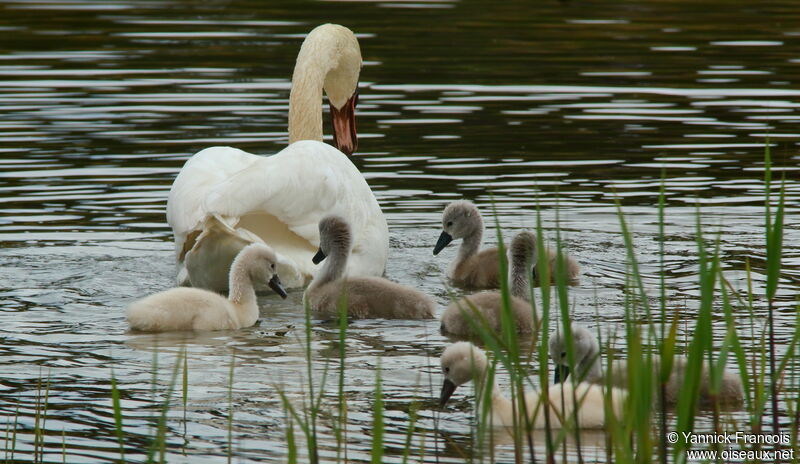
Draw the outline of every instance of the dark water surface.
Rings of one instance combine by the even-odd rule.
[[[584,266],[582,285],[573,292],[575,318],[613,332],[624,318],[625,251],[613,202],[620,200],[631,226],[646,285],[656,294],[659,275],[657,196],[663,172],[667,199],[665,266],[671,307],[680,309],[682,334],[689,334],[697,306],[696,205],[701,205],[707,233],[720,233],[723,266],[735,285],[743,286],[747,261],[753,268],[755,293],[764,295],[763,147],[768,138],[779,176],[785,173],[787,216],[777,324],[782,350],[792,334],[800,275],[798,144],[800,140],[800,6],[794,1],[741,2],[688,0],[528,2],[431,1],[315,2],[237,0],[203,2],[175,1],[0,0],[0,311],[0,428],[17,428],[15,459],[34,460],[34,429],[48,383],[43,460],[60,462],[64,440],[67,462],[113,461],[119,457],[111,399],[111,368],[121,389],[127,459],[144,460],[178,352],[187,349],[189,389],[185,414],[179,388],[168,422],[169,462],[215,462],[228,455],[229,368],[235,352],[233,450],[236,462],[284,461],[286,421],[278,390],[298,405],[308,390],[303,349],[301,291],[282,301],[265,296],[259,325],[231,333],[156,337],[127,335],[123,308],[135,298],[173,286],[175,269],[165,207],[169,187],[187,157],[206,146],[228,145],[270,155],[285,146],[290,72],[303,35],[320,22],[339,22],[357,31],[365,60],[357,118],[361,144],[354,160],[369,182],[390,222],[391,246],[388,277],[435,295],[442,311],[449,299],[442,280],[456,247],[432,257],[443,205],[454,198],[469,197],[489,212],[492,198],[507,233],[535,225],[535,207],[540,206],[550,241],[558,221],[565,244]],[[447,341],[438,334],[438,321],[398,322],[376,320],[353,323],[348,334],[346,392],[349,409],[349,459],[368,459],[376,367],[381,364],[387,410],[387,462],[401,461],[412,402],[422,400],[412,441],[430,462],[461,462],[472,409],[467,387],[444,413],[427,400],[439,392],[438,356]],[[314,378],[319,383],[326,367],[335,368],[336,328],[318,324],[313,330]],[[323,454],[331,457],[334,442],[329,414],[320,417]],[[337,404],[331,369],[328,411]],[[757,302],[756,328],[763,324],[764,302]],[[744,341],[756,342],[743,322]]]

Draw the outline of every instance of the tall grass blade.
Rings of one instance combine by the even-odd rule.
[[[666,170],[662,167],[658,203],[659,275],[660,305],[660,337],[662,341],[660,347],[661,369],[659,373],[659,398],[658,402],[659,412],[659,437],[665,437],[667,432],[667,419],[665,398],[666,392],[666,383],[669,377],[673,357],[676,328],[675,320],[671,325],[669,338],[666,337],[665,328],[667,313],[666,309],[667,303],[665,249],[666,235],[665,231],[666,197],[665,188]],[[668,458],[666,439],[658,439],[659,449],[659,456],[661,464],[667,464]],[[663,360],[668,360],[669,367],[665,369]]]
[[[14,424],[10,449],[11,450],[10,461],[13,462],[16,449],[17,436],[19,413],[19,409],[20,407],[19,402],[17,402],[14,419]]]
[[[166,463],[166,438],[168,413],[170,408],[172,396],[174,392],[177,381],[178,372],[181,365],[181,356],[179,355],[172,370],[166,394],[163,402],[160,406],[160,414],[157,423],[155,436],[151,445],[148,451],[147,462],[155,462],[155,456],[158,452],[158,463]],[[155,384],[152,389],[155,391]]]
[[[186,436],[187,430],[187,422],[186,418],[187,414],[188,390],[188,386],[189,382],[188,377],[188,355],[186,347],[184,347],[183,351],[182,388],[183,415],[184,431],[184,437]],[[185,448],[184,453],[185,455]]]
[[[112,366],[111,375],[111,385],[112,405],[114,413],[115,431],[119,443],[120,453],[120,460],[125,463],[124,434],[123,430],[122,413],[120,398],[120,394],[113,368]]]
[[[295,464],[298,462],[297,457],[297,446],[295,441],[294,428],[293,422],[291,418],[287,413],[286,418],[286,430],[287,452],[287,464]]]
[[[232,348],[228,382],[228,402],[229,408],[227,422],[227,437],[228,441],[227,454],[227,460],[228,464],[232,463],[233,451],[233,437],[232,428],[234,412],[233,391],[233,386],[236,355],[235,348]]]
[[[373,409],[372,445],[371,454],[371,464],[382,464],[384,448],[384,430],[383,407],[383,401],[381,371],[380,362],[376,369],[375,403]]]
[[[409,407],[409,412],[408,429],[404,446],[404,448],[402,464],[407,464],[410,454],[412,445],[412,441],[416,427],[417,418],[418,416],[417,411],[419,407],[419,404],[415,402],[412,402]]]
[[[697,398],[700,388],[700,380],[705,353],[711,353],[711,342],[713,338],[712,327],[712,306],[714,298],[715,280],[718,273],[718,256],[709,257],[704,242],[699,210],[698,209],[696,221],[696,242],[698,253],[698,266],[700,289],[700,304],[696,324],[687,354],[687,361],[683,383],[676,408],[678,416],[676,430],[679,434],[688,433],[693,430],[697,404]],[[676,460],[684,458],[688,443],[679,441],[675,447]]]
[[[773,433],[777,435],[780,431],[778,403],[778,373],[776,367],[776,356],[774,324],[774,301],[780,277],[784,211],[785,189],[785,177],[781,183],[780,194],[774,221],[771,221],[771,212],[772,206],[770,201],[771,181],[771,162],[769,144],[767,140],[765,151],[765,188],[766,228],[767,270],[766,293],[768,304],[768,320],[769,332],[768,336],[770,375],[770,391]]]
[[[315,391],[313,377],[313,363],[312,340],[311,309],[309,303],[305,302],[304,306],[305,320],[305,344],[304,348],[306,361],[309,395],[312,406],[312,411],[304,411],[306,419],[303,426],[308,442],[308,448],[310,463],[315,464],[320,463],[319,458],[317,444],[317,419],[313,405],[314,405]]]
[[[347,431],[347,402],[344,392],[346,361],[346,342],[348,323],[347,300],[347,292],[342,292],[341,299],[338,306],[339,326],[339,336],[338,340],[339,346],[339,365],[338,388],[338,425],[336,428],[337,450],[337,460],[341,459],[342,451],[344,456],[344,461],[348,462]]]

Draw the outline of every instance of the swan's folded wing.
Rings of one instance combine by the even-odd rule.
[[[242,227],[257,234],[270,245],[275,235],[281,234],[280,226],[297,237],[292,237],[293,246],[274,246],[279,253],[286,254],[302,265],[307,261],[311,270],[310,259],[319,244],[318,221],[327,214],[337,214],[345,218],[353,228],[356,247],[364,242],[360,237],[373,233],[370,223],[375,221],[376,215],[385,228],[385,222],[377,202],[368,185],[361,174],[345,155],[329,145],[314,141],[303,141],[295,143],[273,156],[262,158],[215,186],[207,196],[204,205],[205,212],[242,220],[236,227]],[[273,216],[280,224],[257,230],[259,226],[270,221]],[[258,213],[265,213],[260,222],[251,218]]]
[[[241,171],[261,157],[256,156],[238,149],[227,147],[211,147],[198,152],[187,161],[176,178],[170,190],[167,205],[167,220],[174,232],[176,244],[176,253],[180,256],[184,255],[181,251],[188,234],[199,226],[205,219],[204,203],[206,198],[213,188],[237,172]]]
[[[290,230],[306,239],[314,246],[319,245],[318,222],[325,214],[340,214],[362,222],[365,215],[364,194],[372,195],[363,177],[345,155],[327,144],[310,141],[301,141],[293,144],[275,155],[262,158],[247,168],[229,177],[210,190],[203,208],[206,213],[218,214],[227,217],[241,217],[251,212],[262,211],[270,213],[287,225]]]

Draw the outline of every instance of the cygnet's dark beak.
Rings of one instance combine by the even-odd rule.
[[[274,274],[268,283],[268,286],[283,299],[287,298],[287,293],[283,287],[277,274]]]
[[[450,243],[454,239],[451,235],[444,231],[443,230],[435,246],[433,251],[433,255],[436,255]]]
[[[317,250],[317,253],[312,257],[312,261],[314,264],[318,264],[326,258],[326,256],[323,252],[321,248]]]
[[[440,397],[440,406],[443,408],[456,389],[457,387],[453,382],[448,379],[445,379],[442,386]]]
[[[554,370],[554,384],[563,383],[568,377],[570,372],[569,370],[569,366],[560,364],[556,364]]]

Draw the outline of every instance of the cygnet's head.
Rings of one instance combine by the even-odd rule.
[[[480,214],[477,208],[472,202],[465,200],[459,200],[451,203],[444,209],[442,221],[443,230],[433,250],[433,254],[436,255],[449,244],[452,240],[466,237],[483,232],[483,222]]]
[[[484,374],[487,368],[487,358],[484,352],[469,342],[458,342],[446,348],[440,359],[441,368],[445,378],[443,382],[440,398],[440,405],[444,406],[458,386],[462,385]]]
[[[351,232],[349,224],[341,217],[336,215],[328,215],[319,221],[320,248],[312,259],[314,264],[318,264],[334,251],[344,250],[346,254],[349,253],[351,242]]]
[[[272,249],[268,245],[260,243],[254,243],[243,248],[237,256],[236,261],[240,262],[245,261],[251,280],[255,282],[267,282],[268,286],[276,293],[284,299],[287,297],[287,293],[283,287],[276,270],[277,257]],[[234,262],[233,267],[237,264]]]
[[[599,362],[598,358],[599,352],[599,344],[593,333],[588,329],[574,322],[571,326],[573,349],[573,359],[576,369],[580,369],[583,371],[578,371],[578,376],[584,376],[586,372],[594,363]],[[564,382],[570,374],[569,364],[567,350],[567,341],[565,335],[562,331],[557,331],[551,335],[549,343],[549,354],[555,365],[554,374],[554,383]]]

